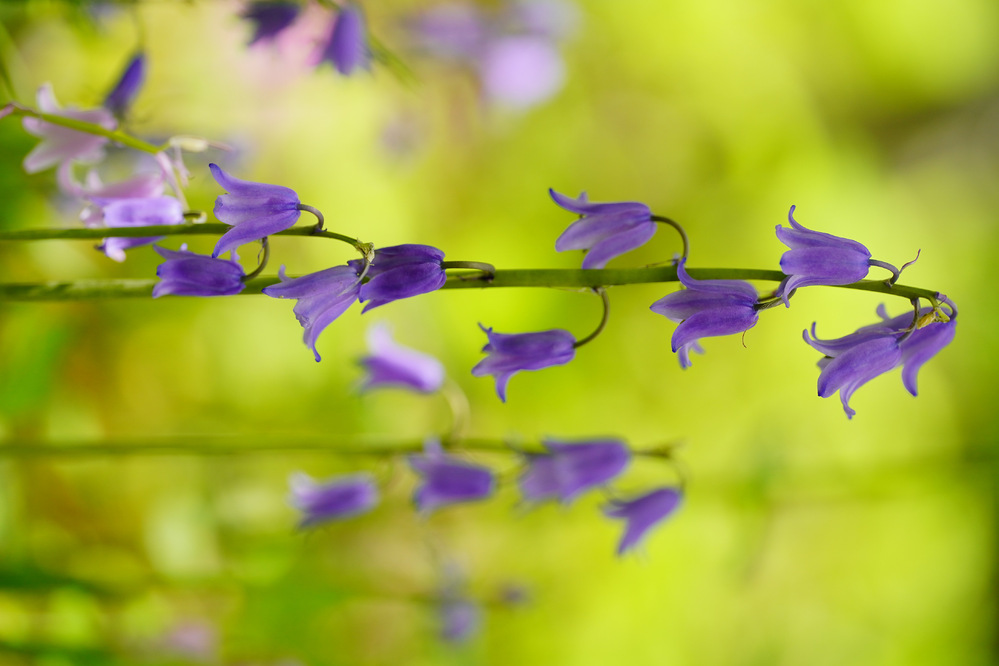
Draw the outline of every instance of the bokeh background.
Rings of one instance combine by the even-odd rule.
[[[314,46],[308,35],[247,48],[250,32],[237,1],[94,3],[29,1],[0,4],[0,46],[7,96],[29,105],[39,84],[51,82],[62,104],[97,106],[135,49],[148,54],[148,79],[132,110],[129,131],[157,142],[184,133],[227,144],[188,158],[191,207],[210,211],[219,190],[204,165],[215,160],[241,178],[288,185],[325,213],[329,228],[382,245],[416,242],[439,246],[450,259],[489,261],[502,268],[578,268],[579,253],[555,254],[553,242],[573,217],[548,199],[547,187],[601,201],[638,200],[684,224],[692,240],[691,266],[775,268],[784,248],[772,233],[793,203],[804,225],[862,241],[877,258],[900,265],[923,251],[902,282],[945,292],[962,309],[956,340],[920,372],[920,397],[907,395],[895,370],[858,390],[849,422],[836,399],[816,398],[817,355],[800,337],[814,320],[822,337],[836,337],[872,321],[883,296],[821,287],[799,293],[790,309],[771,309],[744,338],[711,339],[685,372],[668,348],[673,325],[647,308],[672,285],[615,287],[609,327],[568,365],[514,377],[507,405],[497,401],[491,379],[470,376],[485,341],[477,322],[511,333],[562,327],[584,336],[600,317],[593,295],[556,289],[442,291],[361,314],[355,307],[320,336],[318,365],[304,346],[289,303],[264,297],[129,299],[66,303],[0,303],[0,664],[418,664],[979,665],[999,662],[996,627],[997,319],[994,296],[999,168],[999,6],[991,0],[711,0],[704,2],[585,1],[563,6],[555,44],[565,81],[531,105],[489,95],[468,63],[408,52],[404,18],[431,6],[416,2],[364,3],[371,31],[400,61],[345,78],[307,63]],[[346,441],[418,440],[448,426],[444,401],[394,391],[357,395],[365,331],[373,321],[389,321],[400,342],[438,356],[470,399],[472,435],[513,441],[615,435],[639,448],[678,442],[689,480],[684,506],[631,557],[614,557],[621,526],[601,517],[599,492],[568,506],[521,507],[509,482],[492,500],[419,518],[408,503],[414,482],[403,461],[336,454]],[[0,122],[0,227],[73,227],[79,207],[57,194],[52,171],[27,176],[19,163],[36,141],[11,118]],[[0,280],[8,282],[154,276],[158,257],[147,247],[117,265],[83,242],[0,243]],[[384,503],[372,514],[303,534],[286,500],[288,475],[300,469],[318,478],[367,469],[388,480]],[[480,629],[460,646],[441,641],[436,594],[456,571],[484,613]],[[348,245],[286,237],[273,242],[275,262],[303,274],[353,258]],[[668,465],[642,460],[616,486],[624,494],[677,479]],[[612,262],[611,267],[667,262],[680,247],[665,229],[647,247]],[[513,456],[470,454],[515,478]],[[144,445],[192,446],[188,454],[151,455]],[[306,20],[321,35],[328,11],[312,5]],[[58,455],[35,455],[44,444],[65,447]],[[190,247],[208,252],[215,239],[200,237]],[[892,315],[908,307],[903,299],[889,299]]]

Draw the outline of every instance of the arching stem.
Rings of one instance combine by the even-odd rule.
[[[677,231],[681,238],[682,242],[682,254],[681,258],[687,258],[689,254],[689,240],[685,231],[681,225],[673,220],[664,216],[652,215],[651,217],[652,221],[667,225],[672,227]]]
[[[588,343],[597,337],[602,331],[608,322],[609,316],[609,298],[606,290],[602,287],[596,287],[592,291],[600,296],[603,308],[602,317],[596,329],[588,336],[576,342],[572,347],[578,348]]]

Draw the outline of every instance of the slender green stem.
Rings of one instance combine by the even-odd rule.
[[[45,113],[13,104],[9,114],[17,116],[30,116],[49,123],[93,135],[102,136],[122,145],[154,155],[160,152],[165,147],[158,147],[129,135],[119,130],[109,130],[99,125],[56,114]]]
[[[325,220],[323,214],[315,207],[308,205],[299,203],[297,207],[299,211],[305,211],[310,213],[317,218],[317,222],[313,230],[313,234],[317,234],[325,229],[324,228]]]
[[[689,239],[684,229],[675,221],[669,218],[662,216],[653,215],[651,217],[652,221],[667,225],[672,227],[677,231],[681,238],[682,242],[682,258],[688,257],[689,253]]]
[[[244,276],[243,281],[245,282],[255,278],[265,269],[270,257],[270,247],[268,237],[264,237],[261,241],[262,245],[261,255],[257,268],[250,273]]]
[[[597,337],[605,327],[609,318],[609,311],[610,307],[608,294],[605,289],[601,287],[593,288],[593,291],[600,296],[602,304],[602,317],[596,329],[588,336],[575,342],[573,347],[578,348],[588,343]]]
[[[451,415],[451,426],[442,443],[445,448],[457,447],[461,448],[464,444],[464,438],[469,425],[471,410],[467,396],[458,384],[448,377],[438,392],[447,402]]]
[[[442,261],[441,266],[443,270],[465,268],[480,271],[482,275],[462,275],[458,278],[467,280],[471,279],[486,280],[491,280],[495,275],[496,270],[494,265],[485,262],[467,261]]]

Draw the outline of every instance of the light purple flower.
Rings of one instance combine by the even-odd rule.
[[[370,51],[368,46],[365,20],[361,9],[353,3],[348,3],[341,8],[334,22],[330,37],[319,58],[319,63],[329,60],[340,74],[347,76],[359,68],[367,68],[370,58]]]
[[[546,38],[524,35],[515,35],[491,41],[484,51],[480,64],[480,71],[483,93],[489,102],[522,111],[529,109],[551,98],[564,86],[566,76],[564,63],[558,49]]]
[[[159,225],[179,224],[184,221],[182,206],[176,198],[165,196],[113,199],[94,198],[93,202],[101,208],[104,222],[107,227],[135,227]],[[120,262],[125,261],[125,250],[139,246],[147,245],[162,240],[163,236],[151,237],[107,237],[98,248],[113,260]]]
[[[491,375],[495,377],[497,393],[502,402],[506,402],[506,388],[511,376],[523,370],[535,370],[568,363],[575,357],[575,338],[567,330],[557,329],[531,333],[515,334],[494,333],[492,328],[486,328],[480,324],[480,328],[486,333],[488,340],[482,351],[490,354],[471,369],[472,375],[478,377]]]
[[[187,251],[185,245],[178,251],[169,250],[158,246],[153,247],[166,260],[158,266],[157,271],[160,281],[154,288],[152,294],[153,298],[165,295],[192,296],[216,296],[233,295],[242,291],[244,287],[242,267],[235,261],[216,258]]]
[[[818,395],[823,398],[829,397],[838,391],[844,410],[850,419],[856,412],[849,405],[849,400],[856,389],[878,376],[891,370],[901,363],[901,352],[898,341],[899,334],[887,332],[863,340],[840,351],[837,355],[820,360],[818,364],[821,370],[818,382]],[[816,347],[805,332],[805,341]]]
[[[565,209],[581,215],[580,219],[570,225],[556,241],[555,248],[559,252],[584,249],[588,251],[582,263],[584,269],[601,269],[612,259],[645,244],[655,234],[657,225],[652,221],[649,207],[639,202],[589,203],[584,192],[576,201],[550,189],[550,194],[556,204]]]
[[[367,302],[362,312],[366,312],[374,308],[397,300],[427,293],[440,289],[445,283],[447,278],[441,263],[445,254],[440,250],[429,245],[413,244],[406,244],[376,249],[367,274],[368,281],[363,284],[360,291],[360,302]],[[347,263],[360,272],[363,260],[352,260]]]
[[[253,25],[253,34],[248,46],[252,46],[258,42],[272,40],[292,24],[299,14],[300,6],[296,3],[270,0],[251,2],[240,16]]]
[[[681,259],[677,267],[678,277],[685,289],[667,295],[653,304],[649,309],[679,324],[672,337],[672,350],[676,352],[683,368],[691,367],[689,351],[703,352],[699,344],[699,338],[728,335],[743,332],[753,327],[759,321],[756,307],[758,296],[755,288],[747,282],[738,280],[696,280],[690,277],[685,268],[686,259]]]
[[[24,130],[43,139],[24,159],[23,167],[27,173],[35,173],[67,161],[87,162],[100,160],[104,154],[103,147],[109,141],[106,137],[94,135],[49,123],[38,118],[23,117]],[[39,111],[99,125],[108,130],[114,130],[118,123],[107,109],[101,108],[85,111],[68,108],[61,110],[49,84],[44,84],[39,89],[37,95],[37,103]]]
[[[854,283],[866,277],[871,263],[871,254],[865,246],[856,241],[810,230],[797,223],[793,217],[795,206],[791,205],[788,217],[791,229],[779,225],[775,228],[778,239],[790,248],[782,256],[780,262],[781,270],[790,277],[782,283],[777,293],[789,307],[789,296],[792,291],[801,287],[821,285],[842,285]]]
[[[629,500],[612,500],[602,509],[608,517],[626,520],[625,531],[617,549],[617,555],[621,555],[637,546],[650,529],[674,513],[680,505],[682,494],[677,488],[663,487]]]
[[[459,503],[481,500],[489,497],[494,492],[495,482],[493,473],[489,468],[465,462],[444,453],[437,440],[428,440],[425,445],[425,454],[408,456],[410,465],[422,478],[422,483],[414,494],[414,502],[421,513],[429,513],[443,506]]]
[[[466,642],[474,636],[482,624],[482,611],[478,604],[468,598],[446,598],[441,600],[439,607],[440,621],[440,636],[443,641],[454,644],[458,644]]]
[[[394,387],[407,389],[422,393],[432,393],[439,390],[444,380],[444,368],[436,358],[394,343],[388,327],[381,323],[370,328],[368,334],[368,346],[371,353],[359,361],[367,372],[361,387],[364,391],[376,388]]]
[[[215,164],[209,164],[213,177],[229,193],[218,196],[214,209],[215,216],[222,222],[234,226],[219,239],[213,252],[214,258],[239,246],[287,229],[294,225],[301,215],[299,196],[295,191],[283,186],[251,182],[232,177]]]
[[[378,504],[379,496],[377,486],[370,474],[363,473],[334,478],[320,484],[304,473],[295,473],[289,480],[291,492],[290,503],[303,514],[298,527],[309,527],[319,523],[352,517],[368,512]]]
[[[405,26],[415,50],[438,58],[463,60],[477,57],[489,34],[490,25],[487,18],[479,7],[467,4],[451,3],[427,8],[405,20]]]
[[[120,78],[104,100],[103,106],[119,118],[123,117],[143,85],[145,77],[145,55],[140,52],[131,59],[122,74]]]
[[[631,458],[630,451],[624,443],[618,440],[609,439],[567,443],[546,440],[542,443],[549,453],[527,455],[528,469],[519,477],[519,484],[522,495],[529,501],[537,501],[552,498],[567,504],[587,490],[608,483],[625,469]]]
[[[314,353],[316,362],[322,360],[315,346],[319,334],[330,324],[342,314],[357,300],[360,284],[358,272],[350,266],[342,265],[293,279],[286,278],[283,265],[279,271],[280,283],[262,289],[263,293],[274,298],[293,298],[298,300],[292,311],[304,329],[304,342]]]

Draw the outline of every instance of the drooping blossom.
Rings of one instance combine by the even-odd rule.
[[[241,17],[253,25],[253,34],[248,46],[252,46],[261,41],[270,41],[274,39],[294,22],[300,11],[300,5],[295,2],[288,2],[273,0],[265,0],[249,3],[241,15]]]
[[[625,531],[617,549],[617,555],[622,555],[638,545],[650,529],[673,514],[680,505],[682,494],[677,488],[663,487],[629,500],[611,500],[602,510],[609,517],[626,521]]]
[[[519,479],[520,490],[525,499],[532,501],[555,499],[567,504],[587,490],[608,483],[625,469],[631,458],[629,449],[622,441],[609,439],[568,443],[549,440],[542,442],[548,453],[527,455],[528,467]]]
[[[319,57],[319,63],[329,61],[340,74],[348,76],[359,68],[367,68],[371,57],[367,39],[367,31],[363,11],[354,3],[347,3],[341,7],[334,21],[329,38]]]
[[[82,184],[76,180],[72,163],[67,162],[60,165],[57,171],[57,183],[61,191],[69,196],[85,199],[89,202],[80,213],[80,220],[87,228],[97,228],[104,224],[103,206],[94,201],[112,201],[122,199],[141,199],[162,196],[164,192],[164,178],[162,172],[141,172],[125,180],[104,184],[96,170],[89,169]]]
[[[560,252],[572,250],[588,250],[582,264],[583,269],[601,269],[612,259],[645,244],[655,234],[657,225],[652,221],[650,207],[638,202],[590,203],[584,193],[574,200],[550,189],[550,195],[559,207],[581,215],[580,219],[570,225],[556,241],[555,249]]]
[[[363,284],[360,291],[360,302],[366,302],[363,312],[397,300],[431,292],[441,288],[447,280],[442,264],[444,253],[440,250],[429,245],[413,244],[400,245],[376,249],[367,273],[368,281]],[[364,260],[352,260],[347,263],[360,272]]]
[[[672,350],[677,353],[682,368],[688,368],[691,364],[689,355],[691,351],[704,353],[698,342],[701,338],[728,335],[747,331],[757,323],[758,317],[756,307],[758,296],[755,288],[747,282],[739,280],[696,280],[690,277],[685,268],[686,259],[681,259],[677,267],[678,278],[685,288],[667,295],[653,304],[649,309],[679,324],[672,337]]]
[[[445,375],[443,365],[435,358],[395,343],[387,326],[383,324],[377,324],[368,330],[368,346],[370,354],[359,361],[366,371],[361,390],[392,387],[408,389],[421,393],[432,393],[438,390],[443,383]]]
[[[482,351],[490,354],[472,368],[472,374],[477,377],[494,375],[497,393],[502,402],[506,402],[506,388],[511,377],[518,372],[525,370],[535,370],[568,363],[574,358],[576,340],[567,330],[555,329],[533,333],[513,334],[494,333],[492,328],[486,328],[480,324],[480,328],[486,333],[488,340]]]
[[[290,477],[289,482],[291,493],[289,503],[303,514],[298,527],[308,527],[324,522],[352,517],[368,512],[378,504],[379,494],[373,477],[369,474],[363,473],[338,477],[319,483],[305,473],[296,473]]]
[[[113,228],[179,224],[184,221],[182,206],[177,199],[167,196],[157,196],[140,198],[94,198],[93,203],[101,208],[104,224],[108,227]],[[125,261],[125,250],[135,247],[146,245],[162,240],[163,236],[150,237],[111,237],[104,239],[98,249],[115,261],[121,262]]]
[[[145,74],[146,62],[144,54],[140,52],[134,55],[113,88],[109,91],[103,103],[103,107],[107,109],[118,118],[122,118],[125,114],[140,90],[145,80]]]
[[[224,223],[233,226],[218,241],[213,251],[215,257],[239,246],[287,229],[294,225],[301,215],[299,198],[295,190],[282,186],[245,181],[231,176],[215,164],[209,164],[213,177],[228,193],[217,197],[214,209],[215,216]]]
[[[485,499],[491,495],[495,488],[495,479],[492,471],[486,467],[466,462],[444,453],[438,441],[430,439],[426,442],[424,455],[409,455],[409,464],[422,478],[421,484],[414,493],[414,502],[418,510],[423,513],[429,513],[443,506]]]
[[[41,142],[24,158],[23,167],[27,173],[35,173],[67,161],[92,162],[100,160],[104,154],[104,146],[109,141],[106,137],[83,132],[47,122],[40,119],[26,116],[23,120],[24,129],[31,134],[41,138]],[[70,108],[64,109],[60,108],[50,84],[46,83],[39,88],[37,95],[37,104],[39,111],[97,125],[108,130],[114,130],[117,126],[117,121],[107,109],[101,108],[83,111]]]
[[[342,314],[357,300],[360,284],[358,272],[350,266],[342,265],[293,279],[286,278],[283,265],[279,271],[280,283],[262,289],[263,293],[274,298],[289,298],[298,299],[293,311],[297,319],[304,329],[304,343],[314,352],[316,362],[322,360],[315,346],[319,334],[330,324]]]
[[[780,262],[781,270],[789,277],[779,286],[778,294],[789,307],[789,296],[792,291],[801,287],[823,285],[842,285],[854,283],[866,277],[871,263],[871,253],[865,246],[855,241],[825,233],[810,230],[797,223],[793,216],[795,208],[792,204],[788,216],[791,229],[779,225],[775,228],[778,239],[790,248],[782,256]]]
[[[157,274],[160,280],[155,286],[152,293],[153,298],[166,295],[189,296],[216,296],[233,295],[242,291],[244,287],[244,271],[237,261],[201,255],[188,251],[185,244],[178,252],[154,245],[155,250],[166,260],[157,267]]]

